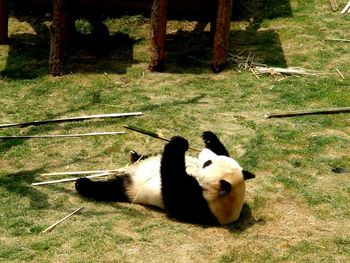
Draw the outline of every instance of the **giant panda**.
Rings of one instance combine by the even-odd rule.
[[[130,155],[133,164],[129,166],[120,174],[114,178],[104,181],[93,181],[87,178],[81,178],[76,181],[75,188],[82,196],[100,201],[108,201],[131,202],[160,208],[165,210],[169,216],[179,220],[198,224],[221,225],[230,224],[238,219],[243,205],[245,193],[245,180],[254,178],[255,175],[243,169],[234,159],[230,158],[227,150],[213,132],[205,131],[202,136],[205,147],[199,154],[198,158],[191,157],[185,154],[189,147],[187,140],[179,136],[175,136],[165,146],[161,155],[149,156],[142,156],[133,151]]]

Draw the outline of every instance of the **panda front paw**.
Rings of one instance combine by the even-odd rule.
[[[168,147],[170,147],[174,149],[178,149],[179,151],[184,152],[188,150],[189,146],[188,141],[184,138],[180,136],[173,136],[168,144]]]
[[[137,152],[133,150],[129,152],[129,157],[130,161],[132,164],[144,158],[143,157],[143,156],[137,153]]]
[[[218,142],[219,142],[219,139],[218,138],[213,132],[209,131],[205,131],[204,133],[203,131],[202,138],[204,142],[206,147],[209,148],[211,148],[207,146],[209,146]]]

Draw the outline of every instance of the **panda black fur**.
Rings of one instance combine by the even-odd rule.
[[[134,164],[126,168],[122,173],[113,179],[105,181],[92,181],[86,178],[77,179],[75,188],[83,196],[100,201],[110,201],[131,202],[158,207],[167,211],[169,215],[181,220],[195,223],[208,224],[230,224],[238,219],[243,205],[245,192],[245,180],[256,177],[255,175],[242,169],[234,159],[230,158],[227,150],[214,133],[207,131],[202,136],[205,146],[197,159],[184,154],[188,149],[188,141],[180,136],[173,137],[169,143],[165,146],[162,155],[143,157],[132,151],[131,159]]]

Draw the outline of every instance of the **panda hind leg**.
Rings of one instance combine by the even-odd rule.
[[[87,178],[80,178],[76,181],[75,186],[76,190],[83,196],[85,197],[94,199],[98,201],[113,201],[128,202],[129,200],[126,191],[128,186],[131,182],[129,175],[120,175],[115,178],[105,181],[93,181]]]
[[[225,147],[214,133],[210,131],[206,131],[202,134],[202,138],[204,142],[206,148],[218,155],[228,156],[228,157],[230,156],[229,153]]]

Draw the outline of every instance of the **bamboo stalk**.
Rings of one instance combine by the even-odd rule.
[[[350,42],[350,39],[346,39],[334,38],[328,38],[324,40],[330,41],[345,42]]]
[[[287,112],[273,113],[269,113],[265,115],[265,118],[279,118],[297,116],[311,115],[320,114],[330,114],[345,113],[349,113],[350,111],[350,107],[343,107],[339,108],[321,109],[312,110],[294,111]]]
[[[256,73],[253,69],[254,68],[250,68],[250,70],[253,74],[258,80],[262,80],[261,79]]]
[[[1,123],[0,128],[14,127],[15,126],[24,127],[34,125],[40,125],[50,123],[70,122],[75,121],[80,121],[89,119],[104,118],[113,118],[126,117],[143,115],[143,113],[141,112],[132,112],[130,113],[120,113],[104,114],[85,116],[71,117],[55,119],[48,120],[44,120],[27,122],[19,123],[2,124]]]
[[[33,186],[37,186],[53,184],[60,183],[64,183],[77,181],[80,177],[76,177],[74,178],[68,178],[57,180],[46,181],[34,183],[30,184]],[[103,172],[105,173],[93,174],[95,175],[86,176],[86,178],[95,178],[110,175],[113,173],[109,172]]]
[[[155,138],[169,142],[170,140],[161,136],[157,133],[140,128],[128,125],[124,125],[125,128],[130,130],[144,134],[152,137]]]
[[[170,142],[170,140],[161,136],[158,134],[154,132],[145,130],[141,128],[139,128],[132,126],[128,125],[124,125],[125,128],[143,134],[165,141]],[[195,148],[189,147],[189,149],[199,152],[201,151]]]
[[[345,78],[344,76],[338,68],[336,68],[337,73],[341,76],[342,79],[346,79]]]
[[[60,135],[35,135],[17,136],[0,136],[0,139],[6,140],[9,139],[30,139],[35,138],[33,139],[48,138],[62,138],[81,137],[91,136],[110,135],[125,134],[125,132],[96,132],[94,133],[76,134]]]
[[[68,215],[55,223],[47,228],[43,231],[40,233],[45,233],[49,232],[58,225],[67,219],[83,209],[84,207],[85,206],[81,207]]]
[[[332,9],[334,12],[338,10],[338,5],[336,0],[329,0],[329,1],[331,5]]]
[[[258,74],[266,74],[275,75],[279,74],[290,75],[321,75],[323,74],[312,70],[307,70],[303,68],[291,67],[286,68],[272,67],[263,67],[257,66],[256,65],[255,70]]]
[[[119,171],[120,169],[116,170],[100,170],[86,171],[82,171],[64,172],[60,172],[44,173],[40,175],[42,176],[49,176],[66,175],[77,175],[92,174],[107,173],[111,173]]]
[[[343,14],[347,12],[348,11],[349,13],[350,5],[350,0],[346,5],[341,12]]]

